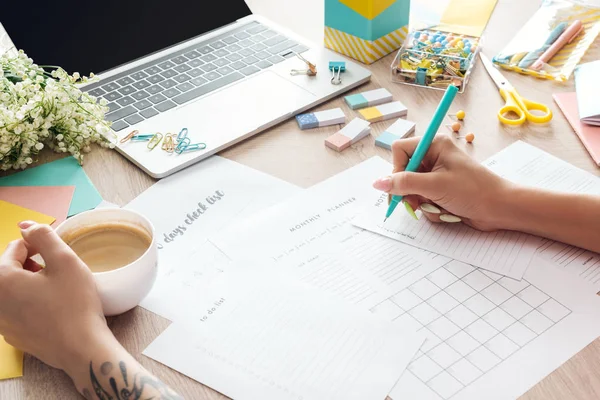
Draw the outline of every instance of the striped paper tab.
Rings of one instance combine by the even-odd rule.
[[[366,64],[370,64],[380,59],[401,47],[408,33],[408,26],[405,26],[386,35],[374,41],[365,40],[341,31],[325,26],[325,47],[337,52],[353,58]]]

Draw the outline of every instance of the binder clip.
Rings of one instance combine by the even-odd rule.
[[[152,151],[153,150],[155,149],[162,140],[163,138],[163,134],[159,133],[155,133],[149,141],[147,145],[147,148]]]
[[[334,85],[338,85],[342,83],[341,78],[340,76],[341,72],[345,72],[346,68],[346,66],[345,62],[331,61],[329,63],[329,70],[332,71],[332,76],[331,83]],[[337,77],[336,75],[337,72]]]
[[[154,135],[155,134],[140,134],[138,130],[134,130],[126,136],[120,140],[120,143],[124,143],[128,141],[147,141],[151,140]]]
[[[307,69],[305,70],[292,69],[290,73],[292,75],[303,75],[314,76],[317,74],[317,70],[316,66],[304,58],[304,57],[297,53],[295,53],[297,57],[301,60],[307,65]]]

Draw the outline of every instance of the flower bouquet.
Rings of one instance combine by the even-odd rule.
[[[98,143],[105,147],[115,147],[107,138],[110,133],[110,123],[104,120],[107,110],[105,99],[98,100],[94,97],[78,89],[79,84],[88,82],[95,77],[80,77],[78,73],[69,74],[59,67],[44,67],[36,65],[22,50],[13,55],[6,53],[0,56],[0,170],[23,169],[34,162],[38,153],[46,146],[57,152],[68,152],[83,163],[83,153],[89,152],[91,143]]]

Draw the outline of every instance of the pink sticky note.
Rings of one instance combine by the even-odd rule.
[[[0,200],[6,201],[53,217],[57,220],[51,226],[55,228],[67,218],[69,209],[75,190],[75,186],[27,186],[17,187],[14,186],[10,187],[0,187]]]

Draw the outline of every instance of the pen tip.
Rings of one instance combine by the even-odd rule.
[[[386,222],[388,218],[385,218],[384,220],[384,224]]]

